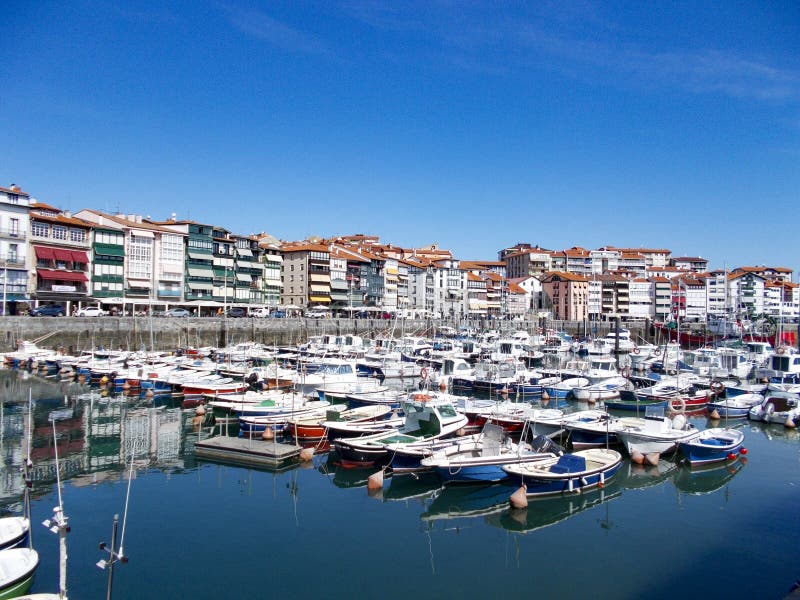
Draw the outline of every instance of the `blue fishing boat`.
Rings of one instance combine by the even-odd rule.
[[[527,496],[535,496],[579,492],[603,485],[618,472],[623,456],[615,450],[603,448],[591,448],[549,459],[503,466],[503,469],[514,483],[525,486]]]
[[[707,409],[711,414],[715,409],[720,418],[747,418],[750,411],[753,407],[759,405],[763,402],[764,398],[761,394],[747,393],[749,394],[741,394],[731,398],[719,399],[713,402],[709,402]]]
[[[563,449],[545,436],[539,436],[531,443],[514,443],[503,428],[495,425],[487,424],[481,434],[469,442],[460,442],[441,449],[421,461],[422,466],[433,470],[445,484],[456,483],[492,483],[501,481],[509,477],[502,467],[507,465],[553,458],[563,453]]]
[[[742,448],[744,433],[738,430],[729,428],[712,428],[703,431],[695,438],[678,444],[680,452],[691,465],[697,465],[736,459],[738,453],[746,454],[746,449]]]

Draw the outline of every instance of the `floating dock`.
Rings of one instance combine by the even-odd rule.
[[[301,449],[295,445],[279,443],[257,439],[219,436],[196,442],[195,451],[196,457],[224,463],[233,463],[246,466],[256,466],[273,468],[283,466],[293,461],[299,456]]]

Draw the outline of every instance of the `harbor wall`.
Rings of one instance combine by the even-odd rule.
[[[0,317],[0,352],[14,351],[18,340],[41,341],[37,342],[43,348],[61,349],[70,354],[97,347],[138,350],[142,348],[168,351],[181,347],[224,346],[230,343],[253,341],[269,345],[293,345],[304,342],[311,336],[325,334],[353,334],[368,338],[384,335],[399,337],[406,335],[434,336],[439,327],[446,326],[457,328],[467,324],[479,331],[490,329],[510,332],[524,330],[533,333],[544,324],[534,320],[522,321],[477,320],[467,321],[433,320],[322,319],[295,318],[279,319],[196,317],[185,318],[109,317],[90,318],[66,317],[58,318],[19,316]],[[545,326],[575,335],[586,335],[586,324],[582,322],[556,322],[548,321]],[[635,340],[649,339],[650,327],[626,324]],[[592,335],[604,335],[613,327],[613,323],[590,323],[588,333]]]

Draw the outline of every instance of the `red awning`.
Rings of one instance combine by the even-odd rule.
[[[88,264],[89,262],[88,256],[86,252],[80,251],[71,251],[72,257],[73,262],[78,263],[84,264]]]
[[[64,271],[44,269],[38,269],[37,274],[43,279],[49,280],[72,281],[86,282],[88,280],[85,273],[80,272]]]
[[[52,249],[56,260],[60,261],[69,262],[73,262],[72,252],[68,250],[55,248],[57,249]]]
[[[35,253],[38,259],[51,260],[55,259],[54,253],[52,248],[38,246],[34,246]]]

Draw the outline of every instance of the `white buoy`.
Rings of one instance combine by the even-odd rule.
[[[368,490],[375,490],[383,488],[383,483],[384,479],[383,470],[378,471],[369,476],[367,484]]]
[[[509,499],[512,508],[519,509],[523,509],[527,508],[528,504],[527,493],[527,489],[525,485],[520,486],[514,493],[512,493]]]
[[[152,388],[151,388],[146,391],[145,396],[147,398],[151,398],[154,396],[154,392]]]
[[[549,393],[545,390],[543,390],[542,393],[541,398],[546,401],[550,399]]]
[[[660,460],[660,454],[656,452],[654,453],[649,453],[645,455],[645,459],[648,464],[653,466],[657,466]]]
[[[631,461],[639,465],[643,464],[644,461],[644,457],[642,453],[638,451],[633,451],[631,454]]]
[[[201,416],[205,415],[207,413],[203,404],[201,404],[196,407],[195,414]]]
[[[301,461],[307,462],[312,460],[314,453],[314,448],[303,448],[300,452],[299,456]]]

